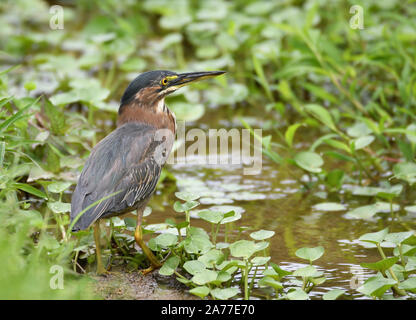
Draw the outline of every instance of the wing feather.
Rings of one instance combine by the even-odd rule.
[[[143,124],[133,123],[127,123],[116,130],[106,137],[95,146],[83,169],[72,198],[71,215],[71,221],[84,209],[95,202],[115,192],[119,193],[101,202],[83,213],[74,226],[74,231],[87,228],[98,219],[123,213],[134,209],[149,198],[155,190],[164,162],[154,160],[157,147],[165,142],[155,139],[156,130],[152,127]],[[162,146],[170,151],[171,145]]]

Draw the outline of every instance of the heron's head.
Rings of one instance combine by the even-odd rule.
[[[222,71],[192,72],[179,74],[171,71],[163,70],[156,70],[142,73],[131,82],[125,91],[122,97],[119,112],[120,115],[123,106],[133,103],[143,107],[152,108],[159,108],[164,105],[164,100],[165,96],[190,83],[204,79],[217,76],[226,73]]]

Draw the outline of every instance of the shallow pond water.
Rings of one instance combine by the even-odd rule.
[[[279,166],[263,156],[263,165],[261,175],[242,175],[242,167],[226,165],[213,167],[208,165],[194,164],[175,164],[167,167],[175,175],[179,191],[202,191],[205,195],[199,200],[203,206],[197,208],[208,208],[216,205],[235,206],[242,212],[242,219],[234,222],[233,230],[236,237],[239,227],[248,227],[240,236],[247,239],[250,232],[262,229],[275,231],[275,236],[269,239],[271,260],[283,268],[290,271],[306,264],[294,254],[300,247],[311,247],[322,246],[326,249],[324,255],[314,263],[327,279],[325,283],[316,287],[311,293],[311,297],[318,298],[328,290],[338,288],[348,291],[344,297],[351,298],[363,297],[356,290],[359,280],[363,281],[373,273],[367,269],[361,268],[360,263],[380,260],[379,254],[376,249],[365,248],[356,240],[364,233],[377,231],[385,227],[386,220],[365,221],[348,218],[345,211],[328,212],[316,210],[315,204],[328,201],[330,199],[322,199],[322,193],[319,189],[308,192],[303,191],[301,184],[294,178],[294,174],[301,175],[301,172],[293,172],[285,166]],[[145,219],[147,224],[163,223],[169,217],[181,222],[185,217],[171,209],[176,200],[174,196],[175,189],[166,188],[157,192],[149,204],[153,207],[153,213]],[[193,214],[191,224],[203,227],[210,231],[207,223],[198,220],[197,216]],[[264,298],[264,292],[254,290],[253,297]],[[218,241],[223,241],[224,227],[221,227]],[[363,199],[349,199],[353,203],[362,203]]]
[[[324,255],[313,263],[323,273],[327,280],[321,285],[316,286],[310,293],[311,298],[321,298],[322,294],[332,289],[343,289],[347,292],[342,298],[351,299],[365,299],[356,289],[363,281],[375,272],[359,267],[361,263],[381,260],[376,248],[364,248],[357,239],[365,233],[378,231],[389,225],[394,232],[395,226],[385,219],[377,219],[366,221],[349,218],[346,213],[350,207],[366,204],[367,199],[363,197],[347,197],[342,190],[338,195],[327,195],[318,188],[307,192],[296,178],[304,179],[301,171],[274,163],[263,155],[262,172],[256,175],[243,175],[242,167],[238,165],[207,165],[190,162],[186,163],[167,165],[168,170],[177,178],[176,183],[167,183],[163,189],[157,191],[149,203],[153,210],[152,214],[144,219],[145,224],[161,224],[168,218],[172,218],[179,222],[185,219],[184,214],[176,213],[173,209],[173,203],[177,200],[173,194],[177,191],[198,191],[204,195],[199,199],[201,204],[197,209],[204,209],[214,206],[231,206],[230,210],[234,209],[242,213],[242,218],[232,223],[231,237],[248,238],[251,232],[263,229],[275,231],[275,235],[270,240],[269,253],[272,261],[289,272],[306,265],[304,260],[299,259],[295,254],[296,250],[302,247],[311,247],[322,246],[325,250]],[[194,127],[206,129],[222,126],[226,128],[242,128],[232,113],[231,120],[223,120],[230,116],[228,109],[220,111],[211,109]],[[317,210],[316,203],[331,202],[343,202],[347,210],[334,212]],[[209,232],[211,227],[191,212],[191,225],[203,227]],[[267,291],[254,287],[252,298],[267,298]],[[305,140],[297,143],[306,145],[310,143],[310,136],[299,136],[298,140]],[[169,289],[170,285],[156,276],[160,288]],[[217,241],[224,241],[225,226],[221,226]],[[184,299],[190,298],[183,289]],[[391,254],[387,248],[386,253]],[[262,274],[260,269],[257,274]],[[172,288],[177,291],[182,289]]]

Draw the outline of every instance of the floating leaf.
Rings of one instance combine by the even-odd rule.
[[[320,203],[312,207],[316,210],[321,211],[341,211],[346,210],[346,209],[345,205],[339,203],[327,202],[325,203]]]
[[[250,234],[250,237],[254,239],[255,240],[264,240],[272,237],[275,235],[275,231],[263,230],[264,229],[257,231]]]
[[[324,253],[325,249],[321,246],[317,246],[319,247],[307,248],[302,248],[298,249],[295,253],[298,257],[309,261],[311,263],[316,260],[320,258]]]
[[[184,201],[192,201],[197,200],[200,196],[197,194],[192,193],[188,192],[176,192],[175,195],[178,198]]]

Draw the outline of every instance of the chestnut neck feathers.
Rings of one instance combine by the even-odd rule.
[[[119,111],[119,116],[117,124],[118,127],[126,123],[131,122],[145,123],[154,127],[157,129],[168,129],[175,133],[176,125],[176,120],[174,115],[164,103],[164,97],[159,97],[154,87],[147,87],[149,88],[144,88],[139,91],[132,100],[125,104],[121,104]]]

